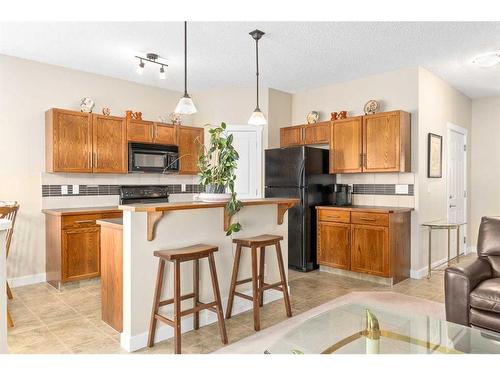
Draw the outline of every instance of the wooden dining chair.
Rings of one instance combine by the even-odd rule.
[[[14,231],[14,227],[17,214],[19,207],[18,203],[16,202],[5,206],[0,206],[0,218],[7,219],[11,221],[11,227],[6,232],[5,242],[6,244],[6,258],[8,258],[12,237]],[[8,327],[13,327],[14,325],[12,318],[8,309],[7,310],[7,319]],[[13,297],[9,284],[6,282],[7,295],[8,299],[12,299]]]

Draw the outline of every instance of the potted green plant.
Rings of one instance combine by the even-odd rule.
[[[242,202],[237,199],[237,195],[234,189],[236,177],[235,172],[239,156],[233,145],[233,134],[225,135],[226,125],[223,121],[218,127],[209,130],[210,138],[210,142],[208,148],[204,147],[204,152],[200,154],[198,162],[200,180],[200,184],[204,187],[204,192],[200,194],[200,200],[207,202],[227,202],[225,209],[230,219],[242,208]],[[239,222],[230,224],[227,235],[237,232],[242,228]]]

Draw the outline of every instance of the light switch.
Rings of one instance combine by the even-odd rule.
[[[395,194],[407,195],[408,193],[408,185],[406,184],[396,184],[395,187]]]
[[[61,185],[61,194],[64,195],[68,195],[68,185]]]
[[[72,187],[72,194],[74,195],[78,195],[79,193],[79,185],[73,184]]]

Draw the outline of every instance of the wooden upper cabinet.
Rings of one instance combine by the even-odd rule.
[[[389,228],[387,227],[366,225],[352,224],[351,228],[352,234],[351,263],[351,270],[375,275],[387,277],[391,275],[390,260],[389,235]]]
[[[330,140],[331,124],[331,121],[322,122],[310,125],[304,125],[304,142],[306,145],[319,144],[328,144]]]
[[[177,140],[176,127],[173,125],[161,123],[154,123],[154,142],[158,144],[169,145],[177,145]]]
[[[410,130],[410,114],[402,111],[387,112],[363,116],[363,172],[411,172],[411,153]]]
[[[350,269],[351,256],[350,241],[350,224],[338,223],[319,221],[318,226],[317,259],[320,264],[348,270]]]
[[[127,138],[128,142],[145,143],[154,143],[154,133],[155,127],[153,122],[149,121],[137,120],[131,119],[127,119]]]
[[[93,172],[104,173],[127,173],[128,170],[126,130],[126,122],[124,118],[111,116],[98,115],[94,114],[92,123],[93,125]]]
[[[178,133],[179,161],[180,165],[179,172],[181,174],[197,174],[199,170],[197,165],[199,156],[203,149],[204,141],[204,128],[194,127],[178,126]]]
[[[292,126],[290,127],[285,127],[280,129],[280,147],[286,147],[304,145],[304,126]]]
[[[84,113],[59,109],[52,109],[46,112],[46,168],[47,172],[92,172],[92,117],[89,113]]]
[[[330,161],[329,165],[330,173],[355,173],[362,172],[362,154],[363,150],[362,145],[362,130],[363,116],[358,116],[332,122],[332,127],[330,143]]]

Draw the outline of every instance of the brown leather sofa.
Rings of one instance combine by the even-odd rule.
[[[478,258],[469,264],[459,264],[447,268],[445,272],[445,294],[446,316],[448,321],[468,326],[473,326],[500,333],[500,217],[483,217],[480,224],[477,248]]]
[[[477,243],[477,259],[466,265],[455,265],[446,269],[444,281],[446,309],[446,320],[455,323],[482,328],[500,333],[500,217],[482,217],[479,229],[479,237]]]

